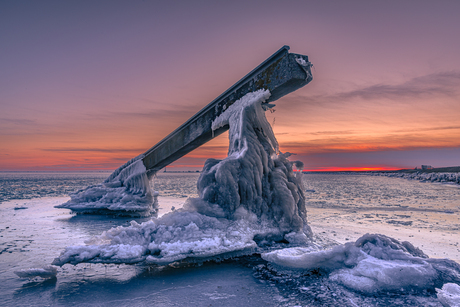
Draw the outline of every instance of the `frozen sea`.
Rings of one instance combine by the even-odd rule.
[[[110,173],[103,172],[47,173],[4,173],[0,174],[0,306],[7,306],[215,306],[442,306],[433,289],[403,289],[366,294],[354,291],[330,279],[327,272],[312,270],[307,271],[281,268],[264,260],[258,255],[201,263],[175,263],[166,266],[97,264],[65,265],[59,268],[57,278],[49,279],[34,278],[29,280],[15,275],[14,271],[31,268],[39,268],[49,265],[68,245],[83,245],[86,240],[115,226],[129,226],[132,219],[90,215],[72,215],[68,209],[57,209],[53,207],[67,201],[69,193],[103,181]],[[396,178],[351,174],[304,174],[304,185],[307,201],[308,217],[317,241],[324,247],[355,240],[365,233],[384,233],[401,240],[409,240],[432,258],[449,258],[458,262],[460,258],[460,189],[458,185],[436,184]],[[153,180],[154,189],[159,191],[160,215],[181,206],[188,197],[196,197],[197,173],[159,173]],[[150,218],[135,218],[140,223]]]

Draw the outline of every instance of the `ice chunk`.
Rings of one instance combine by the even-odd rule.
[[[145,167],[142,160],[143,155],[140,155],[125,164],[115,171],[101,184],[91,186],[70,195],[71,199],[65,203],[54,207],[57,208],[66,208],[78,213],[107,213],[123,215],[128,215],[145,216],[156,213],[158,208],[157,198],[158,194],[154,194],[150,186]]]
[[[438,299],[444,307],[459,307],[460,305],[460,286],[457,284],[451,283],[447,283],[443,285],[442,289],[436,289]]]
[[[21,278],[30,278],[39,277],[47,279],[51,278],[55,278],[57,274],[57,267],[49,265],[42,268],[33,268],[16,271],[14,273]]]
[[[352,268],[342,269],[334,272],[330,275],[330,279],[338,282],[350,288],[361,292],[368,293],[405,289],[429,289],[434,287],[434,283],[439,274],[432,265],[426,262],[391,260],[383,260],[369,256],[360,260],[356,266]]]
[[[420,250],[414,247],[408,242],[401,242],[380,234],[366,234],[355,242],[336,246],[331,249],[322,251],[316,251],[309,248],[296,248],[279,250],[263,254],[262,258],[278,265],[299,269],[311,270],[320,269],[330,273],[329,279],[339,283],[353,290],[365,293],[372,293],[385,291],[416,290],[433,289],[447,282],[460,282],[460,264],[447,259],[430,259]]]
[[[300,57],[297,57],[296,60],[297,63],[303,68],[307,75],[307,80],[311,80],[312,76],[311,71],[311,67],[313,66],[311,62],[307,62],[304,58]]]
[[[359,261],[365,258],[365,254],[351,243],[346,243],[346,244],[336,246],[329,250],[320,250],[311,247],[307,248],[300,247],[288,248],[267,253],[262,255],[262,258],[268,261],[284,266],[300,269],[300,268],[310,270],[317,269],[321,269],[329,271],[346,267],[352,267],[358,264]]]

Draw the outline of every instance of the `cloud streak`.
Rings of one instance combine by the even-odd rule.
[[[438,95],[442,95],[453,96],[458,92],[458,88],[460,84],[460,72],[454,71],[444,72],[436,73],[414,78],[408,81],[398,84],[393,85],[387,84],[378,84],[356,90],[336,94],[332,96],[332,99],[339,100],[350,100],[358,98],[366,100],[384,99],[395,100],[410,98],[420,98],[426,96],[430,97]]]
[[[329,103],[350,102],[360,100],[371,101],[385,99],[399,102],[408,99],[434,98],[439,96],[458,97],[460,86],[460,71],[445,71],[443,72],[435,73],[413,78],[404,82],[397,84],[386,84],[382,83],[369,86],[365,86],[353,90],[334,93],[325,93],[316,95],[300,94],[295,93],[283,99],[289,102],[282,108],[298,108],[300,104],[309,106],[314,105],[325,106]],[[309,93],[305,91],[302,93]]]

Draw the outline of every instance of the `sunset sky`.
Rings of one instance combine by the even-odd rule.
[[[282,152],[295,153],[294,159],[304,161],[306,170],[381,169],[413,168],[425,163],[436,167],[460,165],[460,1],[172,1],[0,1],[0,171],[19,170],[82,170],[113,169],[150,148],[281,47],[289,44],[291,52],[308,55],[314,66],[312,83],[277,101],[274,114],[266,114],[274,128]],[[224,158],[228,141],[224,134],[171,165],[179,169],[201,169],[206,158]]]

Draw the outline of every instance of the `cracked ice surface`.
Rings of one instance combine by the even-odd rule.
[[[265,116],[262,104],[270,95],[269,91],[262,90],[248,94],[237,101],[213,122],[213,130],[225,125],[230,125],[228,157],[222,161],[211,159],[207,161],[198,182],[199,198],[189,199],[183,208],[165,215],[158,219],[140,224],[133,222],[131,226],[113,228],[88,242],[86,246],[70,246],[52,263],[58,265],[69,263],[75,264],[80,262],[131,263],[145,261],[151,263],[164,264],[188,258],[204,258],[220,256],[231,256],[253,253],[257,247],[256,241],[267,245],[272,241],[286,240],[294,244],[304,244],[311,232],[306,222],[306,213],[304,196],[301,187],[301,174],[294,174],[291,163],[286,159],[288,155],[278,154],[278,144],[271,128]],[[145,172],[139,164],[143,162],[139,159],[130,162],[119,173],[115,172],[104,184],[114,188],[137,187],[145,182],[143,176],[136,176]],[[91,191],[83,191],[83,198],[87,195]],[[130,185],[132,178],[135,184]]]
[[[97,185],[93,185],[71,194],[71,199],[65,203],[54,207],[57,208],[66,208],[78,213],[108,213],[112,214],[146,216],[156,212],[157,208],[156,194],[151,189],[149,180],[146,173],[146,169],[142,160],[143,154],[126,163],[116,170],[102,183]]]

